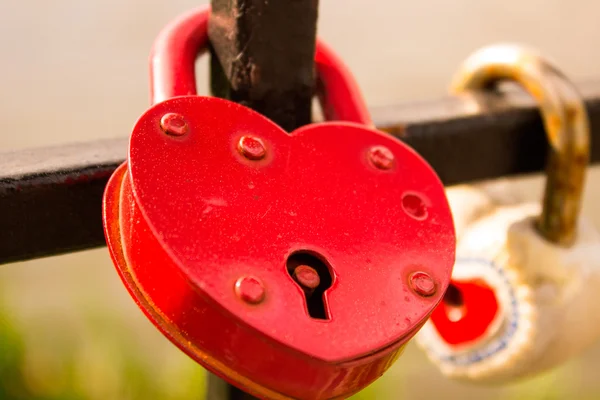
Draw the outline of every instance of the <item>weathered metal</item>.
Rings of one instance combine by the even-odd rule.
[[[542,235],[549,241],[565,246],[571,245],[574,241],[577,224],[580,214],[585,178],[590,156],[590,142],[589,123],[586,110],[581,96],[569,79],[533,51],[520,46],[504,45],[485,48],[475,53],[463,64],[452,85],[452,92],[457,93],[480,91],[502,81],[512,81],[521,85],[538,103],[550,146],[543,146],[549,149],[546,168],[547,178],[542,211],[537,223],[537,227]]]
[[[270,118],[288,132],[311,122],[311,100],[314,94],[315,84],[315,76],[313,60],[315,49],[318,0],[282,1],[247,0],[211,0],[212,13],[209,24],[209,35],[212,49],[211,66],[211,86],[213,94],[245,105]]]

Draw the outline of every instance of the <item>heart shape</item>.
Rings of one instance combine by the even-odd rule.
[[[449,206],[437,175],[417,153],[391,136],[358,124],[335,122],[312,124],[289,134],[258,113],[229,101],[199,96],[183,96],[157,104],[140,118],[131,136],[127,174],[124,166],[106,191],[105,218],[109,247],[125,283],[142,308],[167,336],[198,361],[243,386],[265,395],[266,386],[303,399],[309,389],[320,385],[324,399],[358,390],[383,373],[432,312],[447,288],[454,259],[455,237]],[[315,255],[327,265],[334,281],[324,295],[329,320],[310,318],[304,294],[285,269],[288,258],[299,251]],[[265,292],[258,305],[243,301],[234,288],[241,277],[257,278]],[[166,113],[177,113],[186,119],[189,129],[183,136],[170,136],[161,131],[160,120]],[[264,145],[264,158],[245,157],[237,148],[243,135],[257,137]],[[410,275],[417,271],[428,273],[435,286],[434,293],[422,294],[410,284]],[[359,374],[353,365],[371,366]],[[322,367],[335,368],[327,375]]]

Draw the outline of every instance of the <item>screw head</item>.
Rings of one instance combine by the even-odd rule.
[[[160,122],[161,128],[166,134],[174,136],[181,136],[185,135],[188,131],[189,127],[187,122],[183,116],[179,114],[175,113],[168,113],[163,115]]]
[[[259,160],[265,157],[266,153],[266,149],[264,144],[261,139],[250,135],[246,135],[241,137],[238,143],[238,150],[242,155],[248,159],[253,160]]]
[[[424,272],[419,271],[411,274],[409,278],[409,283],[414,292],[421,296],[425,297],[429,297],[434,295],[437,291],[436,284],[430,275]]]
[[[387,147],[383,146],[374,146],[370,148],[368,155],[370,160],[375,167],[379,169],[386,170],[393,168],[395,158],[393,154]]]
[[[318,287],[320,283],[320,279],[319,275],[316,270],[309,266],[305,265],[298,265],[294,270],[294,277],[297,282],[304,288],[309,290],[313,290]]]
[[[251,304],[257,304],[261,303],[264,299],[265,295],[265,289],[262,283],[258,278],[250,276],[245,276],[247,277],[242,277],[237,280],[235,286],[235,291],[238,297],[245,302]]]

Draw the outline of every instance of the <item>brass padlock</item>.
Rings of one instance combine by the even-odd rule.
[[[590,147],[589,123],[583,102],[573,85],[555,68],[530,49],[514,45],[497,45],[482,49],[467,59],[454,81],[453,92],[459,94],[481,90],[504,79],[517,82],[538,101],[550,145],[547,164],[547,180],[543,204],[495,204],[485,215],[471,223],[458,237],[457,256],[451,284],[442,302],[418,336],[418,342],[445,375],[462,380],[496,383],[503,383],[547,370],[569,359],[595,342],[600,334],[600,236],[591,223],[579,216]]]

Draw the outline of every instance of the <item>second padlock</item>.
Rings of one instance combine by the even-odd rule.
[[[550,145],[544,203],[510,204],[494,203],[490,197],[482,216],[469,222],[458,237],[457,257],[450,286],[442,302],[418,336],[419,343],[443,373],[453,378],[475,382],[504,383],[542,372],[557,366],[581,352],[600,338],[600,236],[590,221],[579,216],[590,147],[588,120],[584,104],[572,84],[556,69],[534,52],[521,46],[500,45],[484,48],[466,60],[453,85],[454,93],[464,93],[485,88],[498,81],[509,80],[519,83],[538,101]]]

